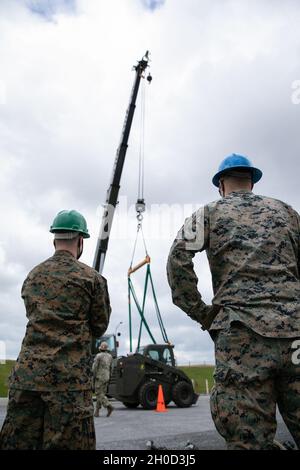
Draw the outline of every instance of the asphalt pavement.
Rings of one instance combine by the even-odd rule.
[[[168,412],[158,412],[141,408],[133,409],[128,409],[121,403],[116,401],[112,402],[115,409],[111,416],[107,419],[105,410],[101,411],[99,418],[95,418],[95,424],[97,439],[97,450],[142,450],[147,449],[147,441],[152,441],[156,447],[183,450],[189,441],[199,449],[216,450],[226,448],[224,439],[216,432],[211,416],[209,405],[209,396],[201,395],[198,400],[197,404],[189,408],[178,409],[172,402],[168,407]],[[278,413],[278,425],[276,438],[280,441],[294,441]],[[2,425],[6,411],[6,404],[0,401],[0,425]]]

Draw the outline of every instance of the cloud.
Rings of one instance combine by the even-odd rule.
[[[25,4],[29,9],[32,13],[37,14],[48,20],[52,20],[54,15],[60,13],[70,13],[75,12],[76,0],[25,0]]]
[[[162,314],[169,337],[175,344],[179,362],[213,362],[213,346],[210,337],[172,303],[166,278],[165,267],[170,245],[185,216],[183,209],[173,219],[167,206],[193,204],[197,207],[219,197],[210,181],[223,157],[234,152],[248,155],[265,174],[255,191],[287,201],[299,210],[300,200],[298,185],[299,155],[299,105],[292,103],[293,83],[300,78],[299,62],[300,40],[299,24],[300,9],[297,1],[245,0],[197,1],[142,2],[138,0],[80,0],[76,2],[21,2],[4,0],[0,4],[0,64],[0,189],[1,229],[0,340],[6,340],[8,355],[15,358],[19,350],[26,320],[20,293],[21,284],[28,271],[52,253],[52,238],[48,230],[54,216],[60,209],[73,208],[86,214],[92,236],[86,243],[83,261],[92,263],[103,203],[134,77],[131,69],[149,48],[151,55],[150,70],[154,80],[150,86],[146,83],[145,194],[148,209],[144,221],[148,248],[152,258],[152,268]],[[135,214],[117,210],[104,272],[108,280],[113,308],[110,332],[122,321],[121,352],[125,352],[128,344],[127,273],[136,230]],[[140,137],[140,102],[139,98],[131,134],[119,195],[128,197],[128,205],[134,204],[137,196],[138,156]],[[201,292],[208,303],[212,297],[210,273],[205,255],[200,255],[195,262]],[[137,290],[142,292],[143,278],[136,276]],[[157,328],[157,324],[149,311],[151,328]],[[155,209],[154,204],[165,204],[164,208]],[[136,257],[144,255],[141,248]]]
[[[142,4],[147,8],[154,11],[155,10],[160,7],[164,5],[165,1],[166,0],[141,0]]]

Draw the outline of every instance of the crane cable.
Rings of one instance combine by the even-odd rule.
[[[137,226],[137,229],[136,236],[134,244],[133,251],[130,264],[130,268],[132,268],[133,263],[136,249],[139,233],[141,233],[142,237],[143,244],[144,246],[146,258],[148,255],[149,257],[148,253],[145,239],[142,227],[142,223],[140,221]]]
[[[145,151],[145,120],[146,100],[145,87],[145,83],[143,80],[141,91],[141,103],[140,126],[140,133],[139,156],[139,167],[138,190],[138,199],[144,199],[144,167],[145,157],[144,159]]]
[[[145,154],[145,107],[146,109],[145,87],[144,82],[142,87],[141,102],[140,129],[139,159],[138,178],[138,196],[136,204],[137,220],[138,220],[137,229],[130,265],[128,272],[128,291],[129,313],[130,352],[132,352],[132,333],[131,298],[132,296],[140,316],[140,324],[137,348],[139,348],[141,339],[142,327],[144,325],[150,337],[154,344],[156,343],[145,317],[145,306],[148,283],[149,279],[151,287],[155,308],[156,314],[163,339],[165,343],[170,343],[169,342],[158,304],[150,267],[150,258],[148,252],[142,226],[143,216],[142,214],[145,210],[144,190]],[[145,279],[142,306],[139,302],[133,285],[130,276],[134,271],[147,264]],[[133,268],[133,263],[137,245],[139,234],[141,234],[145,252],[145,260]]]
[[[145,83],[143,80],[141,88],[141,98],[140,105],[141,103],[140,122],[139,163],[138,168],[138,193],[136,205],[137,219],[138,220],[136,236],[134,244],[133,251],[131,259],[130,268],[131,269],[133,264],[139,233],[141,233],[146,257],[149,256],[147,250],[146,243],[142,227],[143,213],[146,207],[144,197],[144,174],[145,168],[144,164],[145,158],[145,118],[146,102]]]

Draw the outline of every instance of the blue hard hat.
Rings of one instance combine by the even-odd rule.
[[[232,169],[247,169],[251,170],[253,184],[257,183],[261,178],[263,174],[262,171],[254,167],[251,162],[247,157],[240,155],[236,154],[232,154],[224,159],[221,163],[218,171],[215,175],[212,180],[213,184],[217,187],[219,187],[219,181],[221,176]]]

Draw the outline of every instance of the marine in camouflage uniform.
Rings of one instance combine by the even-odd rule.
[[[93,365],[93,373],[94,385],[96,396],[96,407],[94,416],[99,418],[99,412],[103,405],[107,410],[107,417],[109,417],[114,409],[106,396],[108,386],[110,378],[112,367],[112,363],[113,359],[112,356],[108,350],[108,346],[106,342],[102,342],[99,349],[100,352],[95,357]]]
[[[95,434],[93,418],[92,389],[92,367],[91,345],[92,335],[100,336],[106,331],[110,315],[110,304],[106,280],[93,269],[77,260],[82,252],[82,237],[89,237],[84,218],[75,211],[63,211],[56,217],[51,230],[55,233],[56,252],[53,256],[37,266],[30,272],[22,287],[22,294],[25,304],[28,321],[25,335],[20,353],[10,378],[10,390],[7,414],[0,436],[0,449],[95,449]],[[57,226],[65,228],[64,232],[54,230]]]
[[[217,430],[226,439],[228,449],[272,449],[276,428],[276,404],[299,449],[300,447],[300,365],[293,359],[300,335],[300,216],[290,206],[278,200],[253,194],[252,186],[261,176],[246,158],[234,155],[223,162],[213,182],[220,187],[222,199],[204,206],[187,219],[174,242],[170,252],[167,267],[168,279],[172,292],[173,302],[209,332],[215,343],[216,368],[214,376],[215,385],[211,395],[211,411]],[[214,296],[211,306],[205,304],[197,288],[198,279],[194,271],[193,259],[195,254],[206,249],[212,277]],[[240,185],[243,189],[224,191],[230,182],[231,189]],[[242,160],[242,165],[233,163]]]

